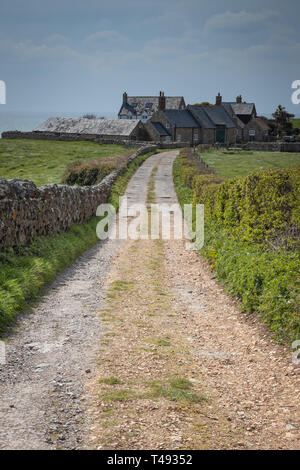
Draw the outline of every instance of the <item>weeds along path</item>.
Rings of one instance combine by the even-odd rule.
[[[106,284],[106,302],[100,316],[106,326],[98,353],[98,367],[93,379],[88,384],[87,394],[91,397],[88,418],[90,425],[88,448],[110,449],[299,449],[299,368],[292,364],[290,351],[274,343],[268,331],[256,319],[241,312],[233,300],[227,296],[216,281],[207,264],[197,253],[185,250],[185,241],[140,240],[127,240],[115,259]],[[176,151],[149,158],[136,174],[132,183],[133,192],[127,191],[131,202],[177,202],[172,179],[172,166]]]
[[[118,252],[122,242],[110,240],[98,244],[77,260],[70,268],[65,270],[49,288],[42,299],[30,314],[21,316],[14,330],[6,339],[6,365],[0,365],[0,449],[76,449],[84,447],[84,440],[90,425],[84,416],[88,398],[84,393],[84,386],[87,381],[91,380],[95,372],[99,339],[103,333],[103,325],[99,317],[99,313],[104,295],[104,281],[114,258]],[[147,180],[160,155],[151,157],[151,162],[146,162],[129,184],[127,195],[143,201],[146,197],[147,187],[142,187],[139,183],[140,179]]]

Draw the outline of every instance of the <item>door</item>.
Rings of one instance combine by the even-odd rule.
[[[217,127],[216,132],[216,142],[219,143],[225,143],[225,135],[226,131],[225,127]]]

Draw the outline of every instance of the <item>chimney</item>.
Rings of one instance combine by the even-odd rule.
[[[123,94],[123,105],[127,105],[127,94],[125,91]]]
[[[166,108],[166,99],[164,95],[164,92],[160,91],[159,99],[158,108],[160,111],[164,111]]]
[[[240,96],[237,96],[236,101],[236,103],[241,104],[242,102],[242,95],[238,95]]]
[[[222,102],[222,96],[220,95],[220,91],[216,97],[216,106],[221,106]]]

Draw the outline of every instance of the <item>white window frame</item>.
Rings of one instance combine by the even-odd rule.
[[[176,141],[179,142],[183,141],[181,140],[182,138],[181,139],[181,134],[178,134],[176,137]]]
[[[253,138],[256,134],[256,131],[254,129],[250,129],[249,132],[249,136],[253,136]]]

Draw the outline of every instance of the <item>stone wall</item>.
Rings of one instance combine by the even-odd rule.
[[[39,140],[62,141],[91,141],[100,144],[115,144],[130,148],[139,148],[145,145],[156,145],[163,149],[168,149],[183,148],[191,145],[187,142],[177,143],[160,143],[159,139],[157,140],[143,141],[126,139],[124,137],[111,137],[111,138],[92,135],[84,134],[70,134],[39,132],[36,131],[32,132],[8,131],[2,133],[2,138],[13,139],[26,139]]]
[[[48,236],[69,229],[72,225],[85,222],[95,215],[97,207],[102,203],[106,202],[112,187],[117,177],[126,170],[114,171],[95,186],[89,187],[75,187],[51,184],[37,188],[33,182],[19,179],[9,180],[0,179],[0,249],[11,246],[27,245],[36,236]],[[153,144],[142,147],[130,157],[128,164],[132,162],[136,157],[157,149]]]
[[[90,141],[98,143],[124,143],[122,142],[131,143],[138,140],[129,136],[104,136],[92,134],[82,134],[51,132],[42,132],[38,131],[28,132],[12,131],[2,132],[2,138],[15,139],[26,139],[43,140],[66,141]]]
[[[245,145],[242,147],[248,150],[259,150],[266,151],[287,152],[300,152],[300,142],[291,143],[277,142],[250,142]]]

